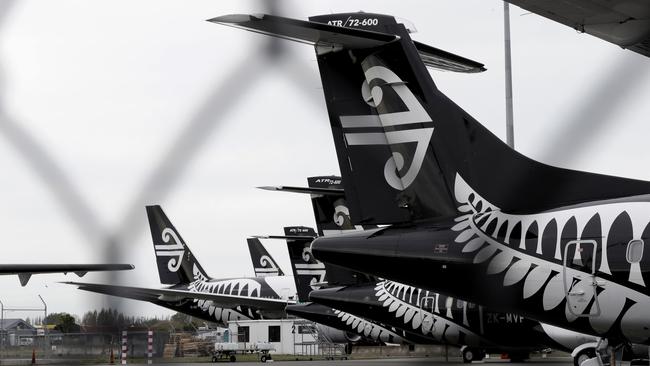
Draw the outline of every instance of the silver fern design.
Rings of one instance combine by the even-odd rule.
[[[460,175],[456,175],[454,191],[461,215],[456,218],[457,224],[451,228],[458,233],[455,242],[464,245],[461,252],[473,254],[473,263],[487,263],[486,273],[493,276],[502,275],[505,288],[523,282],[521,297],[526,300],[541,292],[544,311],[551,311],[564,303],[566,318],[571,323],[578,318],[573,314],[589,315],[590,326],[599,334],[605,334],[620,319],[620,331],[632,342],[644,343],[650,339],[650,299],[645,293],[634,289],[646,289],[639,262],[629,264],[627,283],[622,284],[614,280],[608,259],[608,235],[615,221],[622,215],[627,215],[631,223],[631,238],[640,240],[650,218],[650,202],[631,202],[623,200],[600,202],[596,205],[571,207],[527,215],[518,215],[505,213],[482,197],[467,184]],[[602,235],[598,238],[601,244],[595,246],[593,256],[600,252],[600,263],[596,264],[594,278],[590,272],[563,265],[564,246],[568,240],[581,240],[588,223],[596,218],[599,222]],[[549,225],[556,225],[554,246],[542,246],[543,234]],[[534,247],[527,247],[531,241],[525,239],[530,227],[535,227],[539,234]],[[567,263],[576,264],[583,268],[581,250],[575,250],[574,258],[567,258]],[[577,228],[575,237],[562,237],[563,229],[570,223]],[[580,301],[566,302],[564,287],[569,291],[581,294]],[[626,307],[626,300],[632,301],[631,307]],[[593,286],[594,280],[598,288]],[[511,242],[520,244],[515,246]]]
[[[437,341],[452,344],[458,344],[461,338],[465,345],[475,345],[492,343],[469,329],[469,323],[467,315],[467,301],[463,305],[463,318],[454,320],[451,310],[453,298],[446,298],[447,306],[445,306],[446,312],[442,315],[438,304],[439,294],[392,281],[385,280],[377,283],[375,290],[375,295],[383,306],[398,319],[402,319],[405,326],[410,326],[412,330],[421,332],[424,336],[431,336]],[[421,302],[431,298],[434,304],[427,306],[418,306]],[[460,326],[461,321],[464,326]]]
[[[238,279],[211,281],[199,271],[195,264],[193,268],[194,281],[188,285],[188,291],[197,292],[207,292],[216,294],[220,294],[244,296],[256,297],[260,295],[261,287],[259,282],[249,279]],[[256,318],[253,312],[250,308],[238,306],[235,309],[218,307],[213,305],[212,301],[207,300],[193,299],[193,302],[204,312],[208,313],[210,317],[214,318],[216,322],[225,322],[233,320],[248,320]]]
[[[374,340],[385,342],[401,342],[402,337],[393,331],[361,318],[345,312],[333,308],[334,312],[341,321],[352,331]]]

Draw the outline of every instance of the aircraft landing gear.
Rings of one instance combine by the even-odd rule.
[[[578,352],[574,357],[574,365],[581,366],[598,366],[621,365],[623,361],[631,361],[632,353],[628,346],[624,344],[612,345],[607,339],[601,338],[596,344],[594,348],[590,347]]]
[[[590,347],[584,349],[580,351],[575,355],[573,359],[574,363],[574,366],[581,366],[583,362],[596,357],[596,348],[594,347]]]
[[[478,349],[465,346],[461,350],[463,361],[465,363],[470,363],[473,361],[482,361],[485,356],[485,351]]]

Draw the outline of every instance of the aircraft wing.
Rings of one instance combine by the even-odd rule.
[[[158,289],[111,285],[74,282],[62,282],[64,283],[76,286],[82,290],[144,301],[157,301],[174,302],[189,299],[197,299],[201,300],[212,301],[215,306],[227,308],[234,308],[238,306],[243,306],[260,308],[266,311],[283,311],[286,305],[291,304],[295,304],[295,301],[289,300],[233,295],[211,293],[172,289]]]
[[[0,264],[0,275],[18,275],[21,285],[25,286],[33,274],[54,273],[74,273],[81,277],[82,277],[88,272],[106,271],[129,270],[134,269],[134,266],[130,264]]]
[[[643,55],[650,58],[650,7],[647,0],[565,0],[559,1],[537,0],[504,0],[526,10],[602,39]]]

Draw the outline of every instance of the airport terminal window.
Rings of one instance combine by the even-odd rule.
[[[644,244],[643,240],[635,239],[636,240],[631,240],[628,244],[626,253],[626,257],[627,261],[631,264],[640,262],[643,256]]]
[[[268,341],[271,342],[281,342],[281,335],[280,326],[269,326],[268,329]]]
[[[250,340],[250,331],[248,326],[240,326],[238,329],[238,342],[242,342],[242,343],[251,341]]]

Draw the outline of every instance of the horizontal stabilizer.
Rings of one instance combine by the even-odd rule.
[[[325,195],[334,196],[344,196],[344,189],[322,188],[302,187],[280,186],[262,186],[257,188],[265,190],[274,191],[279,191],[296,193],[309,194]]]
[[[443,50],[415,41],[413,41],[420,56],[420,57],[425,65],[432,68],[441,70],[466,73],[476,73],[486,71],[484,64],[465,58]]]
[[[217,307],[232,308],[239,306],[258,307],[263,308],[267,311],[272,310],[278,310],[282,311],[286,305],[296,303],[290,300],[235,295],[219,294],[173,289],[158,289],[134,287],[111,285],[74,282],[62,282],[62,283],[76,286],[82,290],[115,296],[148,301],[160,301],[171,302],[180,301],[186,299],[196,299],[210,301]]]
[[[272,239],[293,240],[302,240],[311,238],[315,238],[315,236],[303,235],[295,235],[291,236],[283,235],[272,235],[264,236],[254,235],[253,238],[264,239]]]
[[[337,50],[344,48],[351,49],[369,48],[387,44],[400,38],[396,35],[364,30],[340,27],[320,23],[287,18],[263,14],[248,15],[244,14],[233,14],[216,17],[208,20],[210,22],[234,27],[281,38],[309,44],[319,47]]]
[[[254,32],[308,44],[315,46],[320,54],[329,51],[338,51],[344,49],[360,49],[376,47],[387,44],[400,39],[398,35],[356,28],[332,25],[319,22],[299,20],[263,14],[248,15],[244,14],[233,14],[212,18],[207,21],[243,29]],[[441,70],[468,73],[482,72],[486,70],[482,64],[442,50],[414,41],[417,50],[422,60],[426,66]]]

